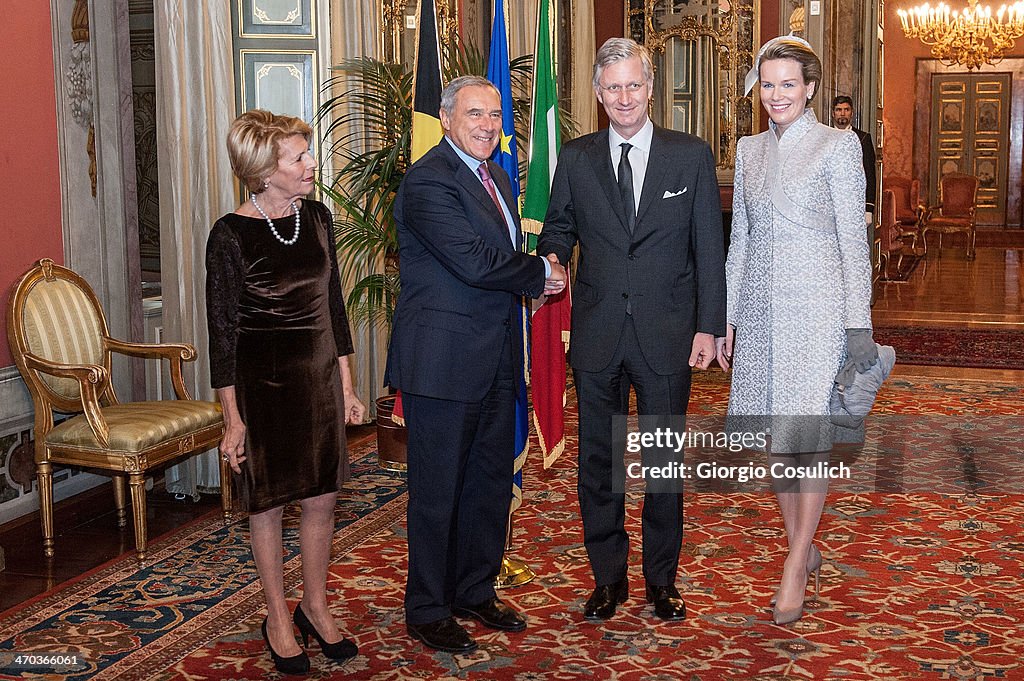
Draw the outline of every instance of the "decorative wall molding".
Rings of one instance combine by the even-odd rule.
[[[0,405],[4,405],[0,410],[0,435],[22,428],[30,427],[34,419],[34,411],[29,393],[17,368],[12,366],[0,369]]]

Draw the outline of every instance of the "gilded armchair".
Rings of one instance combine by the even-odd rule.
[[[888,268],[892,257],[897,256],[896,270],[898,276],[904,253],[904,246],[900,234],[900,227],[896,219],[895,194],[891,189],[883,189],[880,205],[878,234],[879,248],[880,276],[882,280],[888,280]]]
[[[137,556],[143,561],[147,543],[145,478],[152,471],[183,457],[216,446],[222,436],[223,424],[219,403],[191,399],[183,381],[182,362],[195,360],[195,347],[185,344],[148,344],[124,342],[110,337],[101,305],[88,283],[74,272],[43,258],[16,283],[7,306],[7,332],[14,359],[32,397],[35,413],[34,450],[45,556],[54,556],[53,489],[53,465],[103,470],[112,474],[119,526],[126,526],[125,492],[126,480],[130,491]],[[114,352],[134,357],[166,359],[177,400],[120,403],[111,381],[111,357]],[[221,461],[222,501],[225,518],[231,513],[230,472]],[[57,423],[54,412],[71,415]]]
[[[922,224],[927,211],[925,206],[921,200],[920,191],[920,184],[918,180],[897,176],[884,176],[882,182],[883,191],[889,190],[893,192],[896,225],[901,240],[907,237],[912,239],[910,247],[916,253],[923,255],[925,251],[917,252],[917,243],[921,235]]]
[[[966,241],[966,255],[968,260],[975,258],[975,242],[976,238],[975,217],[977,192],[980,183],[978,177],[957,173],[951,173],[943,176],[940,182],[940,204],[929,208],[923,223],[923,236],[927,250],[927,236],[929,232],[937,232],[939,236],[939,252],[941,256],[942,234],[964,233]]]

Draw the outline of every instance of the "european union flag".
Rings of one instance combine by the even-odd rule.
[[[517,211],[519,207],[520,188],[518,158],[513,112],[508,42],[503,0],[495,0],[494,15],[488,62],[487,77],[496,87],[500,94],[502,106],[502,133],[500,142],[491,159],[503,168],[510,177]]]
[[[514,125],[507,31],[503,0],[495,0],[487,73],[487,77],[499,90],[502,106],[502,130],[500,142],[491,159],[503,168],[510,178],[515,206],[510,208],[518,213],[520,192],[517,145]],[[522,498],[522,470],[527,455],[529,428],[529,416],[525,377],[529,375],[529,341],[530,337],[528,308],[523,300],[519,312],[524,354],[518,360],[523,363],[523,378],[517,386],[515,408],[515,453],[516,457],[514,470],[512,512],[520,506]]]

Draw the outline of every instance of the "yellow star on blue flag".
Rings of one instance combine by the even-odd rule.
[[[494,4],[493,23],[488,62],[487,77],[496,87],[500,95],[502,107],[502,131],[500,144],[492,156],[492,160],[504,169],[511,180],[514,203],[518,207],[521,190],[519,178],[518,159],[514,120],[507,32],[503,0],[495,0]]]

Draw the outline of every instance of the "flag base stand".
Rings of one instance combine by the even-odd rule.
[[[495,581],[495,589],[502,589],[520,586],[528,583],[534,579],[536,575],[533,571],[525,562],[506,556],[503,557],[500,569]]]
[[[520,586],[528,583],[534,579],[536,574],[525,562],[512,558],[508,555],[512,548],[512,542],[514,519],[514,513],[510,511],[507,529],[505,550],[499,571],[494,583],[495,589],[502,589]]]

